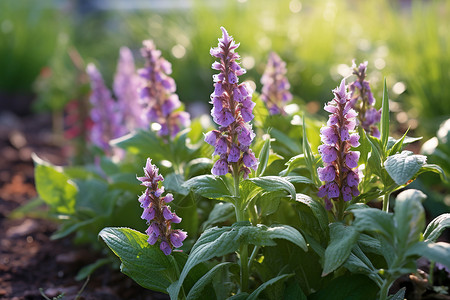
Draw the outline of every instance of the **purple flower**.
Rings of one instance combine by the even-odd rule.
[[[182,219],[169,209],[166,203],[170,203],[173,199],[173,195],[169,193],[162,197],[165,188],[157,186],[164,180],[156,166],[151,164],[151,159],[148,157],[144,171],[144,177],[137,177],[140,182],[141,180],[141,185],[146,186],[146,190],[143,195],[139,197],[139,201],[144,209],[141,218],[146,220],[149,225],[148,229],[146,231],[148,238],[147,242],[151,245],[153,245],[160,240],[160,248],[167,256],[171,253],[173,248],[177,248],[182,246],[182,241],[187,237],[186,232],[177,229],[175,230],[171,228],[171,223],[180,223]]]
[[[130,131],[136,128],[144,128],[148,127],[148,122],[142,117],[142,106],[139,99],[139,88],[142,84],[142,79],[136,74],[134,59],[132,53],[129,48],[123,46],[120,50],[120,54],[113,85],[114,93],[117,99],[119,107],[124,116],[126,126]]]
[[[94,64],[88,64],[86,71],[90,78],[92,92],[90,97],[90,101],[92,105],[91,113],[91,117],[93,124],[90,135],[90,139],[92,143],[102,149],[108,154],[112,154],[112,150],[109,144],[110,140],[117,138],[127,133],[127,130],[124,124],[123,115],[117,102],[113,100],[111,93],[105,85],[102,76]]]
[[[270,114],[285,114],[284,107],[286,103],[292,100],[292,94],[289,92],[290,84],[285,76],[287,72],[286,67],[286,63],[274,52],[270,52],[269,59],[265,71],[261,79],[261,83],[263,84],[261,98],[265,102]]]
[[[141,53],[146,61],[144,69],[138,70],[138,74],[144,81],[139,93],[141,102],[144,106],[144,119],[149,123],[156,122],[160,124],[161,128],[158,134],[162,136],[169,136],[173,138],[183,127],[189,126],[190,122],[190,117],[188,113],[180,111],[174,111],[182,105],[179,99],[175,93],[176,89],[175,81],[169,76],[172,71],[170,63],[161,56],[161,51],[157,50],[152,40],[145,40],[141,49]]]
[[[248,84],[244,83],[239,84],[239,77],[246,72],[237,61],[240,57],[235,51],[239,45],[234,42],[233,38],[229,36],[225,28],[221,27],[222,33],[218,47],[210,49],[210,54],[214,57],[220,59],[220,62],[213,62],[212,68],[221,72],[213,76],[214,86],[214,90],[210,97],[213,105],[211,112],[214,122],[220,126],[218,130],[211,131],[206,134],[204,140],[209,144],[215,147],[214,155],[220,155],[220,157],[213,166],[212,170],[212,174],[217,175],[223,175],[236,172],[246,178],[250,172],[250,169],[256,169],[258,162],[254,155],[249,148],[255,136],[251,125],[247,123],[255,117],[252,112],[255,104],[251,99],[253,91]]]
[[[331,200],[340,201],[350,201],[353,196],[357,196],[359,192],[357,187],[359,183],[359,179],[357,171],[359,156],[359,152],[355,151],[350,151],[351,146],[356,147],[359,145],[359,134],[350,132],[355,129],[355,118],[358,116],[349,104],[351,100],[350,95],[346,92],[345,79],[343,79],[339,87],[332,91],[335,95],[334,99],[326,104],[325,110],[331,113],[327,126],[321,128],[321,139],[324,144],[320,145],[318,149],[321,155],[324,166],[317,168],[319,179],[325,183],[320,187],[317,195],[324,199],[325,205],[328,210],[334,206]]]
[[[374,107],[375,101],[368,81],[365,80],[368,62],[366,61],[357,67],[355,62],[353,59],[352,69],[353,67],[353,74],[357,77],[355,81],[348,86],[351,92],[351,98],[350,103],[354,109],[358,112],[358,121],[365,131],[375,137],[379,138],[380,134],[376,124],[380,122],[381,116],[381,109],[377,111]]]

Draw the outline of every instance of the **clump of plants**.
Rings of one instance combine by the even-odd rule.
[[[74,232],[92,237],[98,235],[121,261],[121,270],[145,288],[166,293],[174,299],[403,299],[405,290],[389,296],[391,284],[402,275],[417,272],[416,260],[421,256],[450,268],[450,244],[436,241],[444,229],[450,225],[450,214],[443,214],[426,225],[422,202],[426,197],[420,190],[405,189],[422,172],[436,172],[446,179],[441,167],[426,163],[427,158],[402,149],[416,139],[404,135],[397,140],[389,136],[389,105],[386,83],[383,90],[381,111],[374,108],[375,98],[365,77],[367,62],[354,67],[355,81],[347,85],[349,78],[343,79],[324,108],[329,114],[327,122],[319,129],[315,125],[320,119],[304,114],[295,114],[300,124],[289,126],[295,118],[283,109],[292,98],[285,75],[285,63],[273,53],[263,80],[264,86],[260,99],[247,82],[240,82],[247,71],[240,66],[239,46],[223,27],[218,46],[209,51],[216,61],[211,64],[214,71],[211,116],[216,125],[205,128],[195,119],[190,124],[175,93],[175,83],[168,75],[170,68],[150,42],[144,42],[143,52],[147,66],[138,72],[144,80],[138,90],[149,124],[122,137],[111,136],[108,147],[121,149],[120,160],[114,160],[107,151],[99,154],[94,165],[80,169],[66,168],[62,169],[37,161],[36,180],[40,196],[61,216],[67,216],[59,231],[59,237]],[[379,201],[383,209],[374,208]],[[144,165],[144,176],[140,169]]]

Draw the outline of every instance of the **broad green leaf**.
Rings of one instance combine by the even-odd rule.
[[[120,172],[120,170],[117,164],[114,163],[110,158],[106,156],[102,156],[100,159],[100,164],[101,168],[105,174],[109,176],[112,175],[116,174]]]
[[[221,271],[226,267],[233,263],[228,262],[224,262],[215,266],[199,279],[190,290],[186,298],[189,300],[194,299],[202,299],[202,292],[206,285],[208,285],[212,280],[217,273]]]
[[[292,281],[288,282],[284,292],[283,299],[286,300],[307,300],[307,298],[303,291],[298,283],[291,280]]]
[[[359,238],[358,239],[358,244],[364,252],[369,252],[377,254],[381,254],[380,249],[381,251],[381,244],[379,240],[372,237],[366,234],[360,234]]]
[[[378,269],[375,268],[370,260],[361,249],[357,244],[352,250],[351,254],[347,260],[344,264],[344,267],[348,269],[351,273],[358,274],[362,274],[366,275],[370,278],[376,283],[381,285],[382,280],[378,273]]]
[[[415,155],[410,151],[403,151],[402,153],[393,155],[388,157],[384,163],[385,168],[388,173],[395,182],[396,184],[400,186],[405,184],[416,175],[416,174],[426,162],[426,156],[420,155]]]
[[[172,299],[177,299],[182,283],[191,269],[200,263],[215,257],[219,257],[234,252],[239,248],[241,244],[252,244],[258,246],[273,246],[277,244],[272,239],[285,239],[294,243],[306,251],[307,249],[306,243],[302,235],[295,229],[286,225],[279,225],[268,227],[264,225],[253,226],[247,225],[250,223],[237,223],[230,227],[221,227],[223,228],[214,227],[207,230],[201,235],[192,248],[191,252],[178,280],[167,289]]]
[[[395,211],[394,218],[396,224],[395,229],[395,235],[398,241],[398,247],[401,249],[405,249],[409,246],[417,242],[421,239],[421,234],[425,226],[425,216],[423,207],[421,203],[427,196],[419,190],[410,189],[402,192],[396,198],[394,210]]]
[[[440,242],[436,243],[428,242],[418,242],[408,249],[405,255],[417,255],[425,257],[432,261],[438,262],[444,265],[448,268],[450,268],[450,243]]]
[[[186,181],[183,185],[184,188],[190,189],[204,197],[212,199],[228,200],[231,195],[230,191],[221,177],[212,175],[201,175],[190,179]]]
[[[436,240],[442,233],[445,229],[450,227],[450,213],[446,213],[437,217],[430,222],[426,228],[424,234],[425,241],[431,241],[435,242]]]
[[[182,175],[174,173],[171,173],[165,176],[163,184],[167,191],[174,192],[185,196],[189,194],[189,189],[184,186],[183,185],[185,181]]]
[[[286,193],[283,191],[277,191],[273,192],[266,192],[260,193],[256,196],[254,198],[254,203],[259,207],[260,213],[263,216],[267,216],[274,213],[278,210],[280,203],[281,198],[282,198],[286,197]]]
[[[221,203],[217,203],[209,214],[208,219],[204,222],[202,226],[204,230],[207,229],[213,225],[222,222],[234,220],[235,214],[235,208],[233,204],[228,202],[219,202]]]
[[[301,149],[300,148],[297,143],[288,136],[282,132],[274,128],[271,129],[270,135],[285,146],[293,153],[299,153]]]
[[[128,228],[115,228],[109,227],[102,230],[99,235],[113,252],[121,259],[121,271],[145,288],[165,293],[170,284],[174,281],[176,276],[172,274],[177,269],[172,260],[161,251],[158,246],[150,246],[147,241],[148,236],[139,232]]]
[[[320,227],[322,231],[323,232],[327,233],[328,231],[328,215],[323,205],[320,203],[312,199],[310,196],[302,194],[296,194],[296,201],[305,205],[309,207],[316,218]]]
[[[259,154],[258,159],[259,162],[258,167],[256,172],[256,176],[259,177],[263,175],[268,163],[270,151],[270,138],[267,138]]]
[[[295,274],[284,274],[271,279],[267,281],[262,284],[250,294],[247,298],[247,300],[257,300],[260,293],[266,288],[271,285],[275,284],[275,283],[283,281],[293,276]]]
[[[54,211],[61,214],[72,214],[75,212],[76,196],[78,191],[76,187],[67,175],[57,170],[57,167],[51,165],[43,161],[35,155],[33,158],[35,163],[35,182],[37,191],[41,199],[43,199],[51,208]]]
[[[329,224],[330,230],[330,243],[325,251],[325,257],[323,270],[322,277],[327,275],[338,268],[346,261],[358,239],[359,233],[353,226],[346,226],[339,222]]]
[[[384,80],[383,92],[382,105],[382,110],[380,126],[381,139],[383,152],[385,152],[387,148],[387,144],[389,136],[389,100],[386,82],[386,77]]]
[[[203,158],[197,158],[190,161],[186,164],[186,170],[184,171],[186,178],[190,178],[194,176],[194,175],[198,175],[203,173],[207,170],[210,170],[213,163],[212,159],[201,157]]]
[[[280,176],[288,176],[290,172],[296,168],[301,167],[306,167],[306,159],[304,154],[300,154],[290,158],[285,164],[288,167],[279,173]]]
[[[266,177],[261,177],[251,178],[247,180],[262,188],[263,190],[271,192],[278,191],[287,191],[285,192],[293,198],[291,199],[295,199],[296,195],[295,188],[290,182],[285,179],[281,177],[275,176],[264,176]]]
[[[353,225],[358,231],[363,232],[376,232],[380,234],[389,239],[392,239],[394,235],[394,218],[391,213],[387,213],[378,209],[372,208],[364,208],[360,209],[353,209],[351,212],[354,214],[355,218]]]

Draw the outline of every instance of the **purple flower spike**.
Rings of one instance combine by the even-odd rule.
[[[318,149],[321,155],[324,166],[318,168],[319,179],[325,183],[320,187],[317,196],[324,198],[325,206],[328,210],[332,209],[334,203],[330,200],[341,201],[350,201],[353,196],[359,195],[358,186],[359,182],[358,169],[359,152],[355,151],[350,151],[350,147],[357,147],[359,144],[359,134],[350,132],[355,129],[355,119],[357,115],[350,105],[350,94],[346,92],[345,79],[343,79],[339,87],[332,91],[335,96],[333,100],[329,102],[325,105],[325,110],[331,113],[327,126],[321,128],[321,139],[324,144],[320,145]]]
[[[351,92],[351,102],[352,106],[358,113],[358,122],[366,132],[375,137],[379,138],[380,134],[376,124],[380,122],[381,116],[381,109],[377,111],[374,107],[375,101],[369,83],[365,78],[366,76],[368,62],[366,61],[357,67],[355,62],[353,59],[352,69],[353,67],[353,74],[357,77],[355,81],[348,86]]]
[[[245,69],[241,68],[237,61],[240,57],[235,51],[239,46],[228,33],[225,28],[221,27],[222,33],[218,47],[210,49],[210,54],[220,60],[212,64],[212,68],[221,72],[213,76],[214,86],[214,90],[211,96],[211,103],[213,106],[211,112],[214,122],[220,126],[218,130],[214,130],[207,133],[204,138],[205,142],[215,147],[214,155],[221,155],[212,168],[212,174],[217,175],[224,175],[237,172],[245,178],[249,175],[251,169],[256,169],[258,162],[254,155],[249,148],[255,136],[255,135],[249,122],[254,118],[253,111],[255,104],[252,100],[252,95],[253,91],[249,85],[245,83],[239,84],[239,76],[246,73]]]
[[[157,133],[161,136],[169,136],[173,138],[183,127],[189,126],[190,122],[190,115],[186,112],[176,111],[181,105],[179,98],[175,93],[176,89],[175,81],[169,76],[172,71],[171,64],[161,56],[161,51],[157,50],[152,40],[145,40],[141,49],[141,53],[146,61],[144,68],[137,71],[139,75],[143,80],[143,83],[139,93],[141,102],[144,106],[144,118],[148,124],[155,122],[161,124],[161,130]]]
[[[118,102],[119,108],[124,115],[125,123],[129,131],[130,131],[136,128],[147,128],[148,124],[142,115],[142,106],[139,99],[139,89],[142,84],[142,79],[136,74],[134,59],[131,50],[125,46],[120,49],[120,54],[116,73],[114,79],[113,90]]]
[[[292,100],[292,95],[289,91],[290,85],[285,75],[287,74],[286,63],[274,52],[270,52],[269,59],[265,71],[261,79],[261,83],[263,84],[261,98],[265,102],[270,114],[286,114],[284,108],[288,102]]]
[[[167,255],[171,253],[173,248],[177,248],[182,246],[182,241],[187,237],[186,232],[178,229],[175,230],[171,228],[171,223],[180,223],[182,219],[173,212],[170,209],[166,204],[173,201],[173,195],[169,193],[164,196],[162,196],[164,189],[163,187],[158,188],[159,184],[164,180],[162,176],[158,174],[159,170],[156,166],[151,164],[151,159],[148,157],[144,171],[144,177],[137,177],[141,184],[147,187],[143,195],[139,197],[139,201],[144,209],[141,218],[146,220],[149,226],[146,232],[148,239],[147,241],[151,246],[160,241],[160,248],[163,253]]]
[[[90,78],[91,83],[92,93],[90,97],[90,101],[92,105],[91,113],[90,113],[93,124],[90,134],[90,139],[93,144],[104,150],[106,154],[112,154],[112,150],[109,144],[110,140],[117,138],[127,133],[127,129],[124,125],[123,115],[117,102],[113,100],[110,90],[105,85],[102,76],[94,64],[88,64],[86,71]]]

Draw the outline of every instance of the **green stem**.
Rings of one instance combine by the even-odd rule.
[[[249,270],[255,257],[259,250],[260,246],[255,246],[253,249],[253,250],[248,262],[248,268]]]
[[[337,207],[336,218],[337,221],[342,221],[344,218],[345,203],[343,199],[340,197],[337,203]]]
[[[386,193],[383,197],[383,211],[388,212],[389,212],[389,201],[390,193]]]
[[[240,267],[241,291],[245,293],[248,289],[248,281],[249,277],[248,266],[248,244],[241,244],[239,251],[240,261]],[[235,206],[236,218],[237,222],[241,222],[246,220],[245,213],[243,209],[240,197],[239,184],[240,177],[239,174],[239,167],[238,163],[233,163],[233,172],[235,192]]]
[[[388,296],[390,285],[391,287],[392,281],[390,278],[386,278],[383,283],[380,290],[380,295],[379,300],[386,300]]]

